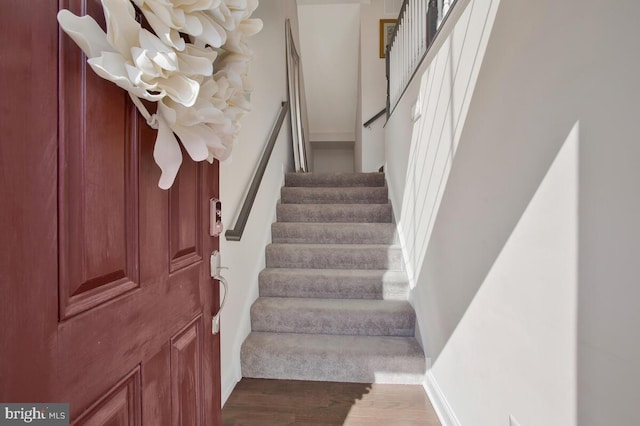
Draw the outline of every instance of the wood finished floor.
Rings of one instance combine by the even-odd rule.
[[[237,385],[222,410],[223,426],[242,425],[276,426],[285,425],[332,425],[437,426],[441,425],[423,388],[417,385],[394,385],[318,382],[282,380],[249,379],[243,378]]]

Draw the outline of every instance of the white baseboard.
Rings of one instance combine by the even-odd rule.
[[[319,142],[317,143],[336,141],[334,142],[355,141],[355,132],[310,132],[310,141],[313,142]]]
[[[439,386],[431,370],[427,372],[424,384],[424,388],[428,396],[439,419],[443,426],[460,426],[460,423]]]

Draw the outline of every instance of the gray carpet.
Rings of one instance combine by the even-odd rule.
[[[272,225],[272,243],[266,247],[266,267],[259,275],[260,296],[251,308],[251,333],[242,345],[241,361],[243,377],[373,383],[422,383],[425,372],[425,355],[415,339],[415,313],[407,300],[409,289],[393,220],[383,173],[335,173],[329,174],[291,173],[286,175],[277,212],[277,222]]]

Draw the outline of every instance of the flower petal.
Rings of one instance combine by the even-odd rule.
[[[203,30],[201,34],[198,35],[194,34],[193,35],[215,48],[219,48],[226,42],[227,36],[225,29],[207,14],[202,12],[197,15],[202,25]]]
[[[175,5],[189,13],[206,10],[218,7],[221,1],[222,0],[174,0],[174,5]]]
[[[212,138],[212,130],[203,124],[198,124],[200,125],[188,126],[177,125],[172,129],[180,139],[182,144],[189,155],[194,161],[203,161],[207,159],[209,155],[209,151],[206,142]]]
[[[197,98],[200,86],[198,82],[180,74],[174,74],[165,80],[160,85],[166,92],[169,97],[175,101],[187,107],[193,106]]]
[[[226,3],[229,8],[230,9],[241,10],[245,10],[247,7],[247,0],[226,0]]]
[[[119,52],[125,57],[130,58],[130,47],[136,45],[138,40],[138,35],[141,29],[140,25],[135,19],[135,10],[130,2],[123,2],[120,0],[102,0],[103,8],[105,15],[107,30],[107,41]]]
[[[221,149],[225,148],[225,146],[222,142],[221,138],[220,137],[215,131],[213,128],[208,126],[211,132],[211,137],[206,140],[206,143],[208,148],[210,152],[217,149]]]
[[[263,23],[261,19],[253,18],[255,19],[246,19],[241,22],[239,26],[239,30],[246,36],[251,36],[256,34],[261,31],[263,27]]]
[[[203,26],[198,16],[192,15],[185,15],[185,23],[183,31],[187,32],[189,34],[194,36],[198,36],[202,34],[203,30]]]
[[[175,51],[165,44],[157,37],[152,33],[145,29],[142,29],[139,33],[139,42],[141,48],[147,51],[147,56],[163,69],[170,71],[176,71],[178,68],[178,59]]]
[[[192,75],[211,76],[213,72],[213,63],[217,56],[217,53],[211,49],[204,49],[198,48],[192,45],[187,45],[185,51],[177,53],[179,64],[179,68],[181,72],[187,75]]]
[[[158,115],[158,122],[159,126],[153,154],[155,162],[161,170],[161,176],[157,185],[162,189],[169,189],[172,185],[179,170],[182,160],[182,153],[179,145],[173,133],[164,119]]]
[[[248,0],[246,10],[247,16],[249,16],[258,8],[259,4],[259,0]]]
[[[100,56],[102,52],[113,52],[115,49],[108,43],[106,34],[92,17],[87,15],[79,17],[67,10],[63,9],[57,15],[57,20],[62,28],[82,50],[88,58],[92,58]]]
[[[158,77],[162,75],[155,67],[153,62],[151,60],[147,55],[147,50],[142,49],[138,47],[132,47],[131,50],[133,61],[138,72],[135,74],[139,77],[136,79],[131,78],[137,85],[141,79],[142,81],[142,75],[146,74],[148,78],[154,78]]]
[[[180,51],[184,50],[186,44],[184,39],[180,35],[178,31],[172,28],[152,13],[147,13],[145,17],[156,34],[166,45],[173,47]]]
[[[136,86],[129,77],[126,67],[127,65],[125,60],[120,54],[113,52],[104,52],[100,57],[92,58],[87,61],[96,74],[105,79],[113,82],[118,86],[130,92],[138,97],[153,101],[157,101],[164,97],[164,93],[151,94],[144,89]]]
[[[182,28],[184,24],[184,11],[180,9],[176,9],[170,1],[164,0],[137,0],[136,3],[140,2],[143,3],[141,9],[145,16],[153,14],[157,16],[164,23],[171,28],[178,29]]]

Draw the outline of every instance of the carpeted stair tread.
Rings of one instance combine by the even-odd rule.
[[[415,313],[407,301],[370,300],[354,299],[331,299],[276,297],[259,297],[251,307],[251,327],[253,331],[287,333],[330,334],[362,335],[377,336],[399,336],[410,337],[414,335],[415,319]]]
[[[266,267],[259,275],[259,296],[251,308],[251,332],[242,345],[241,357],[242,376],[259,378],[374,383],[423,384],[427,364],[424,354],[415,337],[416,315],[408,300],[410,288],[398,239],[383,173],[288,173],[276,208],[277,222],[272,225],[272,243],[265,248]]]
[[[315,187],[364,186],[385,186],[385,180],[384,173],[285,173],[285,186],[290,187],[306,187],[310,186]]]
[[[403,260],[400,246],[394,245],[366,244],[303,244],[273,243],[266,246],[266,267],[271,268],[354,269],[380,269],[403,270]]]
[[[277,222],[330,222],[353,223],[390,223],[392,219],[392,212],[390,203],[382,204],[284,204],[280,203],[276,206],[277,218]]]
[[[421,384],[424,379],[426,360],[421,348],[413,337],[367,336],[251,332],[243,344],[241,350],[241,366],[244,377],[324,381],[335,381],[365,383],[388,383]]]
[[[281,190],[281,203],[318,204],[340,203],[345,204],[364,204],[368,203],[379,204],[383,204],[388,202],[388,196],[387,187],[379,186],[381,187],[283,187]]]
[[[259,288],[260,296],[267,297],[294,297],[301,298],[306,297],[329,298],[362,299],[406,300],[409,294],[409,286],[406,272],[381,270],[333,269],[300,269],[278,268],[264,268],[259,275]]]
[[[272,224],[272,242],[277,243],[301,243],[336,244],[393,244],[397,243],[397,234],[395,225],[391,223],[324,223],[320,222],[316,223],[310,222],[277,222]]]

